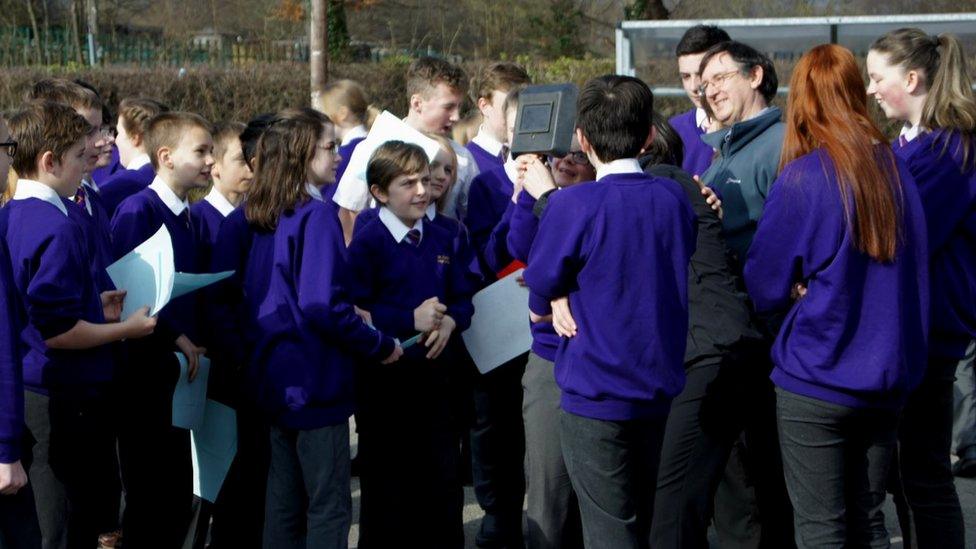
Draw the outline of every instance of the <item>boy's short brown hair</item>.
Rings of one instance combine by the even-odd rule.
[[[148,128],[148,122],[155,117],[170,110],[167,106],[155,100],[147,98],[125,98],[119,105],[118,117],[121,124],[127,135],[134,137],[144,137]]]
[[[154,170],[159,171],[158,151],[162,148],[176,149],[179,145],[181,139],[185,133],[194,128],[199,128],[208,132],[212,132],[212,126],[203,118],[195,113],[181,112],[166,112],[155,117],[148,122],[146,132],[144,136],[145,148]]]
[[[32,178],[37,176],[37,161],[46,151],[51,151],[57,161],[61,161],[67,151],[85,139],[92,130],[91,125],[71,107],[66,104],[49,101],[33,101],[7,118],[12,139],[16,141],[18,146],[11,166],[21,178]]]
[[[103,110],[103,104],[97,93],[74,82],[58,78],[46,78],[38,81],[31,87],[25,95],[25,100],[29,102],[36,101],[47,101],[64,104],[76,109]]]
[[[445,60],[432,57],[423,57],[412,62],[407,71],[407,92],[408,98],[417,95],[425,96],[433,88],[442,83],[464,95],[467,89],[467,80],[463,69]]]
[[[385,142],[376,149],[370,158],[367,168],[367,183],[371,188],[374,184],[387,193],[392,181],[401,175],[418,173],[430,166],[426,153],[419,145],[394,140]]]
[[[230,144],[235,140],[240,140],[241,133],[246,129],[246,125],[239,122],[233,121],[219,123],[214,126],[212,131],[214,144],[213,155],[215,162],[220,162],[227,153]]]
[[[471,98],[475,104],[482,98],[490,100],[494,91],[508,92],[513,89],[527,85],[532,81],[523,66],[510,62],[494,62],[483,67],[479,74],[471,80]]]

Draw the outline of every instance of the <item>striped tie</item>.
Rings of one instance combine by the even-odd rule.
[[[74,198],[74,202],[83,208],[85,208],[87,198],[85,189],[83,184],[77,190]]]
[[[420,242],[421,238],[421,234],[420,229],[414,228],[409,230],[404,239],[410,244],[414,246],[418,246]]]

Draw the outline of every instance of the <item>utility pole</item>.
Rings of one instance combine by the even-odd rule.
[[[97,23],[97,9],[96,0],[86,0],[87,35],[87,46],[90,66],[95,66],[98,62],[96,56],[97,47],[96,38],[98,28]]]
[[[311,16],[309,40],[310,54],[311,100],[311,107],[319,111],[324,111],[323,92],[328,79],[328,18],[327,0],[311,0]]]

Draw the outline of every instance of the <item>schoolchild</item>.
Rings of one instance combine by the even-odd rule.
[[[905,123],[900,136],[893,146],[897,155],[905,160],[919,190],[928,228],[930,317],[927,366],[921,386],[910,396],[900,422],[897,467],[892,476],[902,488],[908,509],[900,508],[899,517],[912,516],[903,522],[903,532],[921,547],[964,547],[963,516],[950,465],[954,379],[956,367],[976,333],[976,252],[971,243],[976,220],[976,104],[963,48],[954,35],[931,36],[918,29],[898,29],[879,38],[871,45],[866,62],[870,80],[868,90],[888,118]]]
[[[404,122],[418,131],[449,135],[453,127],[460,119],[460,110],[468,82],[462,69],[444,60],[430,57],[423,57],[414,61],[406,71],[408,112]],[[467,149],[452,141],[451,143],[458,160],[457,182],[452,189],[443,213],[461,220],[466,213],[468,189],[473,179],[479,172],[475,159]],[[337,186],[333,201],[350,213],[343,214],[343,219],[352,219],[369,204],[370,196],[367,189],[357,181],[353,182],[347,178],[346,184]]]
[[[13,165],[20,178],[14,198],[7,206],[5,238],[10,251],[12,270],[22,309],[27,315],[28,326],[20,336],[26,350],[24,373],[27,424],[36,442],[33,451],[45,467],[49,467],[58,484],[34,484],[39,514],[54,513],[67,524],[65,544],[69,547],[95,545],[104,525],[101,481],[115,474],[113,412],[107,398],[116,368],[108,343],[148,335],[157,323],[141,309],[124,322],[118,323],[124,292],[100,290],[91,266],[95,259],[80,220],[70,212],[77,207],[68,199],[75,194],[90,163],[89,136],[92,127],[69,106],[50,102],[34,102],[10,118],[11,134],[18,143]],[[63,492],[67,510],[47,506]],[[50,521],[41,517],[41,525]]]
[[[585,547],[648,547],[659,456],[670,402],[684,386],[683,358],[688,320],[687,287],[688,263],[695,244],[695,216],[680,186],[672,180],[644,175],[636,158],[652,137],[653,96],[645,83],[631,77],[605,76],[590,80],[580,92],[577,119],[577,139],[596,171],[596,181],[580,184],[553,193],[543,214],[525,272],[531,312],[544,317],[552,310],[555,329],[562,336],[555,359],[555,376],[561,390],[560,436],[565,463],[579,502]]]
[[[189,524],[192,495],[192,474],[189,456],[189,431],[172,426],[172,396],[181,369],[175,352],[181,352],[187,361],[191,383],[195,377],[200,357],[207,351],[195,343],[202,340],[197,294],[188,294],[170,301],[159,315],[159,327],[151,337],[139,342],[126,342],[127,358],[120,370],[120,408],[124,410],[119,438],[119,452],[126,497],[123,526],[126,543],[141,547],[173,547],[182,542]],[[196,114],[178,112],[166,112],[148,121],[143,139],[155,177],[148,187],[125,199],[116,210],[112,222],[113,246],[116,257],[122,257],[165,226],[171,238],[176,272],[207,272],[199,263],[200,247],[192,224],[187,197],[190,190],[207,187],[213,162],[210,124]]]
[[[114,216],[115,210],[122,201],[148,187],[156,177],[145,140],[149,121],[157,115],[169,111],[168,107],[154,100],[146,98],[127,98],[120,103],[116,128],[115,142],[118,149],[120,162],[123,168],[107,179],[100,186],[102,197],[109,215]]]
[[[337,164],[336,181],[340,180],[350,158],[357,145],[365,139],[372,124],[373,119],[379,114],[379,110],[368,102],[365,91],[359,83],[352,80],[344,79],[328,83],[324,91],[325,113],[334,124],[336,129],[336,136],[341,144],[338,150],[341,161]]]
[[[24,415],[24,392],[22,362],[23,355],[20,337],[24,319],[19,308],[6,240],[0,237],[0,545],[14,549],[36,549],[41,547],[41,536],[37,519],[32,487],[28,485],[27,471],[30,467],[30,445],[25,436]],[[8,173],[17,145],[11,136],[5,119],[0,115],[0,191],[6,191]],[[6,233],[7,209],[0,209],[0,235]]]
[[[861,72],[851,51],[836,45],[819,45],[800,59],[791,77],[780,175],[773,183],[745,264],[745,281],[751,298],[759,312],[787,311],[772,348],[778,429],[787,487],[794,510],[797,547],[889,546],[882,510],[887,477],[896,446],[899,412],[922,379],[925,367],[929,283],[925,219],[918,190],[905,164],[896,157],[870,118]]]
[[[463,547],[462,497],[458,471],[460,433],[450,383],[457,358],[451,341],[471,323],[473,286],[455,252],[455,235],[428,219],[430,172],[426,155],[420,147],[393,140],[382,145],[372,156],[367,172],[371,192],[382,205],[375,218],[359,222],[349,249],[353,296],[358,307],[369,312],[376,328],[405,341],[421,333],[421,339],[397,364],[385,366],[372,361],[359,362],[357,418],[364,460],[361,465],[362,499],[360,545],[364,547],[389,547],[404,539],[430,547]]]
[[[680,134],[684,149],[683,160],[680,167],[686,172],[692,175],[702,175],[712,162],[715,152],[712,146],[702,141],[701,136],[709,132],[711,121],[705,111],[701,94],[701,59],[712,46],[731,39],[725,30],[711,25],[697,25],[688,29],[679,41],[675,52],[682,86],[693,105],[692,109],[670,118],[669,123]]]
[[[522,379],[522,413],[525,430],[527,515],[526,545],[531,548],[567,548],[582,547],[582,534],[577,500],[563,458],[558,429],[553,428],[559,421],[560,392],[554,376],[554,362],[560,338],[549,321],[539,320],[531,323],[533,342]],[[571,152],[563,157],[551,157],[547,166],[532,155],[525,155],[518,160],[519,183],[525,184],[527,178],[545,185],[547,191],[595,180],[595,171],[575,139]],[[533,194],[535,187],[530,183],[516,195],[507,238],[508,249],[515,259],[526,263],[538,228],[539,219],[535,212],[537,199]]]
[[[336,141],[332,124],[310,115],[278,119],[266,129],[259,140],[254,181],[243,208],[252,229],[251,250],[243,273],[245,336],[253,342],[248,372],[250,388],[271,424],[271,463],[268,477],[264,547],[346,547],[351,520],[349,418],[354,408],[353,359],[357,356],[388,363],[396,361],[403,351],[392,337],[369,327],[356,313],[347,292],[349,281],[342,230],[334,208],[309,196],[308,185],[320,187],[334,182]]]
[[[485,66],[471,84],[471,97],[482,116],[482,122],[476,135],[465,146],[474,157],[481,172],[485,172],[501,166],[508,160],[510,147],[505,110],[506,96],[511,91],[530,84],[530,79],[524,68],[512,62],[494,62]]]

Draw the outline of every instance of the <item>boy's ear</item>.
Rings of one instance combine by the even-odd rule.
[[[220,161],[219,163],[215,157],[213,164],[211,168],[211,181],[215,181],[220,178]]]
[[[588,140],[584,135],[580,128],[576,128],[576,136],[579,143],[580,143],[581,151],[588,154],[592,151],[592,147]]]
[[[649,132],[648,136],[641,150],[642,155],[647,149],[649,149],[651,145],[656,137],[657,133],[657,128],[653,125],[652,125]]]
[[[410,99],[410,110],[419,113],[421,110],[421,106],[425,99],[419,94],[413,94]]]
[[[383,204],[386,204],[388,200],[388,196],[386,192],[378,185],[372,184],[369,189],[373,197],[379,202]]]
[[[169,169],[173,169],[171,154],[172,156],[172,152],[170,148],[165,146],[159,148],[155,153],[157,161],[157,165],[161,167],[164,166]]]
[[[477,99],[477,107],[480,112],[485,116],[485,109],[492,106],[492,101],[488,98],[481,97]]]
[[[43,152],[37,161],[37,169],[38,175],[55,172],[58,162],[53,151],[48,150]]]
[[[132,143],[134,147],[139,148],[137,147],[142,147],[143,143],[143,137],[140,133],[136,135],[130,135],[129,138]]]

